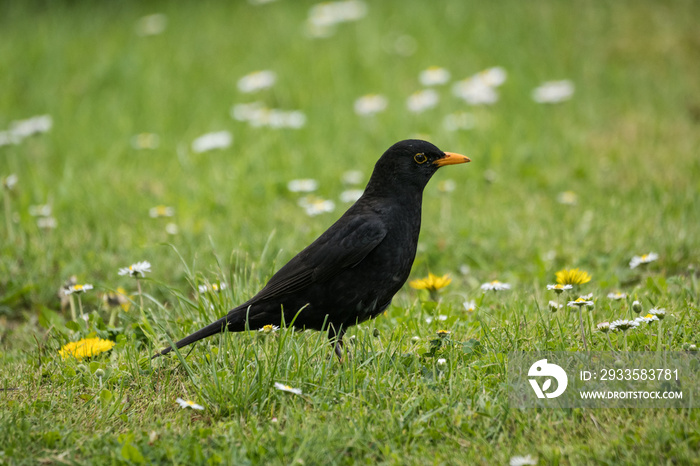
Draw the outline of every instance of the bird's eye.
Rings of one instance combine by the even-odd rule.
[[[427,156],[423,153],[419,153],[414,156],[414,161],[419,164],[422,164],[426,162],[427,160]]]

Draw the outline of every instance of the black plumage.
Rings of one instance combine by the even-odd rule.
[[[393,297],[407,280],[415,257],[421,222],[422,195],[424,187],[440,166],[469,162],[469,157],[442,151],[429,142],[418,140],[403,140],[390,147],[377,162],[364,193],[334,224],[272,276],[263,289],[249,300],[233,309],[224,317],[177,342],[175,347],[180,348],[227,329],[232,332],[261,328],[267,325],[291,324],[296,328],[327,330],[338,357],[342,356],[342,337],[348,327],[377,316],[388,307]],[[169,347],[153,357],[168,353],[173,348]]]

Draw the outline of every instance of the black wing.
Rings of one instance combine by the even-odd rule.
[[[352,218],[348,221],[342,218],[315,241],[293,258],[277,272],[271,278],[264,288],[243,306],[271,299],[300,290],[312,284],[324,281],[336,275],[347,268],[352,268],[360,262],[374,249],[380,244],[387,234],[386,226],[377,217],[368,219],[365,215]]]

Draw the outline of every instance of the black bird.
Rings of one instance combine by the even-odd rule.
[[[261,328],[267,325],[291,324],[296,328],[326,330],[338,357],[342,357],[342,338],[348,327],[377,316],[388,307],[393,297],[407,280],[415,257],[421,222],[422,195],[425,186],[440,166],[470,162],[469,158],[463,155],[442,151],[432,144],[421,140],[404,140],[393,145],[379,158],[363,195],[327,230],[273,275],[262,290],[246,302],[233,309],[224,317],[177,342],[174,346],[181,348],[206,337],[220,333],[227,329],[232,332]],[[173,349],[169,346],[154,357],[166,354]]]

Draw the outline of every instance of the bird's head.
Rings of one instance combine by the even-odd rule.
[[[459,154],[448,152],[443,152],[434,145],[426,141],[410,139],[398,142],[389,148],[377,162],[368,187],[380,189],[384,188],[395,189],[401,186],[418,188],[420,193],[434,173],[442,166],[470,162],[469,158]]]

